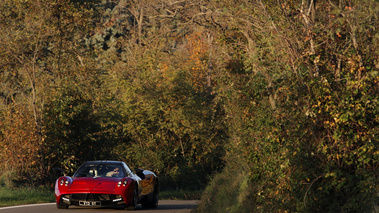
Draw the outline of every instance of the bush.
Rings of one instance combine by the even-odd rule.
[[[0,185],[1,187],[12,188],[14,185],[14,178],[11,177],[14,177],[15,173],[12,171],[4,171],[6,172],[1,172],[0,175]]]
[[[249,203],[250,197],[251,183],[249,179],[248,171],[247,166],[243,160],[237,156],[233,157],[230,157],[234,159],[232,163],[231,160],[222,171],[214,176],[202,195],[201,202],[198,207],[198,212],[250,212],[254,209],[250,202]]]

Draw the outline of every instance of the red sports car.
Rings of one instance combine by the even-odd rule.
[[[157,176],[153,172],[146,170],[137,170],[135,175],[124,162],[116,161],[88,161],[79,167],[72,177],[66,176],[58,178],[55,184],[55,190],[56,204],[58,209],[67,208],[71,205],[92,207],[111,206],[120,206],[134,210],[139,202],[144,208],[156,208],[158,204],[158,191],[159,189]]]

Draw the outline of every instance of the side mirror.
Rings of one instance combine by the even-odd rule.
[[[145,176],[143,172],[145,170],[141,169],[136,169],[136,175],[140,177],[142,180],[145,179]]]

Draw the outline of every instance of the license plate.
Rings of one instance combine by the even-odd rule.
[[[79,201],[79,205],[82,206],[100,206],[101,204],[101,202],[99,201]]]

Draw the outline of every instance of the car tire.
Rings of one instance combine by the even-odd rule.
[[[158,188],[157,185],[154,189],[154,191],[152,195],[147,196],[143,203],[141,203],[143,208],[157,208],[158,204],[158,198],[159,200],[158,192]]]
[[[158,201],[159,197],[158,195],[158,191],[156,188],[154,191],[154,194],[152,202],[150,204],[150,208],[157,208],[158,206]]]
[[[138,190],[137,186],[134,187],[133,198],[133,203],[125,208],[127,209],[125,210],[135,210],[137,208],[138,200]]]
[[[59,209],[68,209],[69,205],[56,203],[56,207]]]

